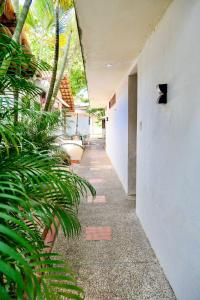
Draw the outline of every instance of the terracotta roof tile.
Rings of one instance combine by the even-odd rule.
[[[62,97],[62,98],[69,106],[69,110],[70,112],[74,112],[74,101],[72,93],[70,84],[69,80],[65,75],[61,82],[60,89]]]

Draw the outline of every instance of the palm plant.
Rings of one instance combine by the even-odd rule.
[[[30,7],[32,2],[32,0],[25,0],[24,3],[22,11],[20,15],[12,38],[14,42],[19,42],[20,36],[22,32]],[[0,79],[3,79],[5,75],[6,75],[13,57],[15,53],[14,49],[11,49],[11,51],[7,53],[7,54],[4,58],[1,64],[0,73]]]
[[[39,64],[34,60],[34,56],[26,51],[23,47],[16,42],[12,40],[12,38],[0,31],[0,49],[1,47],[0,56],[0,63],[4,64],[3,63],[5,57],[10,55],[11,61],[6,73],[2,78],[0,82],[0,93],[2,94],[6,91],[7,96],[9,90],[9,96],[11,96],[13,92],[14,87],[18,88],[22,94],[26,94],[28,90],[32,95],[36,95],[39,91],[32,83],[32,82],[26,79],[33,75],[36,70],[40,71],[41,70],[46,70],[50,67],[46,63],[42,62]],[[21,67],[21,74],[16,71]],[[12,54],[14,51],[16,55],[12,56]],[[0,70],[1,72],[1,67]]]
[[[26,26],[31,35],[34,35],[42,41],[45,39],[45,43],[48,43],[49,48],[52,50],[52,44],[54,44],[54,55],[53,60],[50,53],[53,51],[48,51],[48,59],[52,60],[52,62],[53,67],[49,91],[48,90],[47,101],[45,107],[45,111],[50,111],[57,95],[60,84],[65,68],[68,58],[69,48],[71,39],[71,35],[70,30],[74,25],[72,21],[75,20],[74,15],[73,2],[70,0],[57,1],[49,0],[35,0],[34,4],[29,12],[26,23]],[[35,48],[35,51],[39,59],[43,56],[42,43],[41,43],[38,50],[38,44]],[[64,40],[64,51],[62,51],[62,45]],[[53,34],[55,36],[55,40],[53,42],[52,38]],[[61,55],[63,53],[63,57],[60,61]],[[70,36],[66,41],[66,36]],[[61,66],[60,70],[58,74],[60,64]],[[45,10],[45,16],[43,15]]]
[[[80,229],[80,224],[77,217],[77,209],[81,194],[86,193],[88,188],[94,193],[93,189],[85,180],[81,179],[76,175],[62,168],[58,159],[51,157],[50,153],[33,151],[31,154],[23,149],[23,143],[13,130],[12,125],[1,122],[0,134],[1,140],[0,185],[0,217],[1,221],[0,230],[0,255],[1,259],[0,266],[0,280],[1,284],[0,293],[0,299],[10,299],[13,297],[21,300],[25,293],[29,299],[50,299],[53,295],[57,300],[58,298],[53,291],[53,287],[58,289],[56,293],[71,299],[81,299],[82,290],[76,286],[74,277],[70,273],[68,269],[64,266],[65,262],[59,259],[55,259],[54,254],[45,254],[45,246],[41,236],[41,232],[46,225],[49,228],[52,223],[57,227],[55,217],[59,220],[63,231],[66,236],[73,236],[79,233]]]
[[[68,40],[65,47],[63,60],[62,61],[62,65],[60,71],[58,75],[58,79],[56,80],[54,89],[52,97],[53,97],[53,98],[50,105],[50,109],[51,109],[56,98],[58,93],[61,82],[63,78],[66,66],[68,59],[68,57],[70,46],[72,34],[72,31],[69,36]]]
[[[52,254],[46,253],[46,247],[42,238],[42,233],[45,227],[50,228],[52,223],[58,231],[58,220],[65,235],[71,237],[79,233],[81,227],[77,216],[80,197],[87,194],[88,189],[94,196],[95,192],[90,184],[65,168],[57,157],[53,157],[49,150],[38,151],[37,144],[26,140],[19,130],[13,124],[12,117],[13,113],[11,108],[5,102],[1,104],[0,117],[0,154],[1,158],[0,165],[0,273],[0,299],[21,299],[26,296],[29,299],[59,299],[58,295],[66,297],[68,299],[82,299],[83,291],[78,287],[74,276],[62,259],[57,258],[58,254]]]
[[[69,166],[71,163],[70,157],[66,151],[62,150],[58,144],[56,144],[56,139],[58,136],[56,132],[58,125],[62,126],[62,123],[60,121],[60,113],[57,111],[51,112],[37,111],[25,108],[23,108],[20,112],[23,116],[22,120],[18,122],[15,128],[22,138],[24,142],[24,147],[31,150],[36,149],[40,151],[51,150],[54,156],[56,156],[60,158],[64,164]]]
[[[55,84],[57,72],[59,55],[59,12],[59,4],[57,4],[55,14],[55,22],[56,20],[55,29],[55,43],[54,60],[53,68],[52,72],[50,85],[47,97],[47,100],[45,106],[45,111],[48,111],[50,108],[51,101]]]
[[[68,10],[71,5],[72,7],[72,2],[68,0],[56,0],[55,7],[56,5],[55,12],[55,42],[54,59],[52,75],[51,79],[50,86],[48,94],[47,99],[45,106],[45,111],[51,110],[51,109],[53,105],[52,97],[54,92],[54,88],[55,86],[57,73],[59,56],[59,50],[60,52],[59,43],[59,20],[60,12],[61,8],[65,10]],[[67,56],[68,54],[68,49],[67,51]],[[67,48],[69,47],[67,46],[66,46]],[[66,61],[65,64],[66,66]]]
[[[1,47],[0,56],[0,63],[4,61],[4,59],[10,55],[10,64],[6,73],[3,77],[0,82],[0,94],[5,95],[10,98],[14,98],[14,103],[15,111],[14,109],[15,122],[17,125],[18,121],[18,110],[19,100],[23,95],[25,96],[30,95],[28,96],[34,97],[41,93],[41,89],[36,87],[31,80],[27,80],[36,72],[45,71],[49,70],[49,65],[42,61],[39,63],[37,62],[32,54],[26,51],[26,50],[23,46],[16,42],[9,36],[4,33],[4,28],[2,25],[2,33],[0,33],[0,49]],[[12,54],[15,53],[15,55]]]
[[[48,61],[51,65],[52,61],[52,55],[51,53],[53,49],[53,40],[52,38],[54,33],[55,19],[55,15],[53,1],[35,0],[29,11],[26,21],[25,29],[29,36],[29,40],[31,41],[31,47],[38,60],[45,59],[45,61],[48,57]],[[38,38],[41,41],[38,44]],[[44,47],[45,44],[48,47]],[[43,56],[45,52],[45,57]]]
[[[19,112],[23,114],[23,117],[22,121],[19,121],[16,128],[17,132],[19,132],[24,141],[25,145],[28,150],[33,148],[41,151],[46,150],[55,150],[55,145],[54,147],[55,140],[57,136],[55,133],[60,123],[60,114],[58,111],[52,112],[34,111],[30,109],[23,109]]]
[[[0,35],[0,61],[4,61],[5,57],[9,56],[11,60],[0,86],[0,194],[0,299],[42,299],[57,299],[62,298],[83,300],[83,290],[77,286],[76,279],[63,260],[56,253],[48,253],[48,248],[42,237],[45,228],[50,229],[52,224],[58,232],[58,221],[66,237],[73,237],[79,233],[81,227],[78,217],[78,207],[81,197],[89,192],[95,195],[95,191],[89,183],[67,169],[59,158],[54,156],[50,150],[51,143],[48,139],[55,125],[57,116],[48,114],[40,119],[42,131],[37,123],[39,112],[17,107],[19,115],[26,113],[17,125],[13,123],[15,110],[11,96],[11,91],[16,88],[22,96],[29,96],[32,102],[41,91],[28,79],[35,69],[45,69],[47,65],[40,66],[23,49],[17,42],[5,35]],[[35,128],[35,132],[25,132],[26,123]],[[46,147],[42,147],[41,138],[47,136]],[[20,74],[16,71],[18,64],[23,67]],[[27,77],[27,68],[29,71]]]

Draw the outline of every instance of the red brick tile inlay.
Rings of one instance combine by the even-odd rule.
[[[112,232],[111,227],[107,227],[109,226],[105,227],[86,227],[85,234],[85,239],[88,241],[108,240],[111,240],[112,238]]]
[[[80,160],[71,160],[71,163],[74,164],[80,164]]]
[[[89,203],[95,203],[93,204],[100,203],[106,203],[106,197],[103,195],[100,195],[96,196],[96,197],[94,200],[92,196],[88,196],[87,201]]]

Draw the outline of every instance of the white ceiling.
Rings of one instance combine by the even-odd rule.
[[[86,71],[91,105],[97,107],[104,106],[113,95],[116,89],[123,77],[130,68],[143,47],[146,40],[153,30],[159,21],[172,0],[75,0],[78,21],[81,32],[81,40],[86,67]],[[112,67],[108,67],[108,64],[112,64]]]

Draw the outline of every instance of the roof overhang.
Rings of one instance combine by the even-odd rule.
[[[62,104],[64,106],[68,108],[69,108],[69,106],[64,100],[63,101],[61,97],[57,97],[56,100]]]
[[[89,96],[92,106],[98,107],[105,106],[107,102],[113,95],[116,89],[120,83],[123,77],[131,67],[142,49],[147,39],[163,15],[172,0],[82,0],[75,0],[76,11],[81,41],[85,63],[89,92]]]

